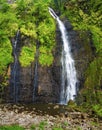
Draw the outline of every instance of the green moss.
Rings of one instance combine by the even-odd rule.
[[[87,70],[85,76],[86,74],[86,78],[85,85],[86,87],[91,88],[89,87],[94,88],[96,85],[96,87],[101,85],[102,73],[102,57],[100,56],[101,57],[96,57],[92,63],[90,65]]]
[[[33,56],[35,56],[36,48],[34,45],[30,47],[26,46],[23,47],[19,58],[21,65],[25,67],[30,65],[31,62],[33,62],[35,57]]]
[[[43,66],[50,66],[53,62],[54,59],[52,53],[51,54],[51,49],[48,47],[44,46],[40,46],[39,51],[40,52],[39,59],[39,63]]]
[[[39,63],[43,66],[50,66],[53,62],[54,58],[53,60],[53,56],[50,52],[49,54],[45,53],[41,53],[39,57]]]

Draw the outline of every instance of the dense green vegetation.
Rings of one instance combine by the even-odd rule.
[[[36,45],[37,41],[38,41],[40,45],[39,52],[40,52],[39,59],[39,63],[41,63],[41,65],[51,65],[53,61],[53,58],[52,51],[55,44],[55,25],[54,20],[53,20],[48,12],[48,7],[50,0],[44,1],[46,0],[39,0],[41,1],[33,0],[17,0],[17,1],[12,3],[12,4],[7,3],[7,1],[6,0],[4,1],[1,0],[0,3],[0,47],[0,57],[1,55],[0,64],[0,74],[4,72],[8,65],[13,61],[12,54],[11,38],[15,36],[18,29],[20,30],[21,35],[21,39],[24,37],[28,37],[30,39],[28,45],[27,43],[24,47],[22,41],[21,41],[22,47],[23,45],[19,59],[22,66],[26,66],[30,65],[31,62],[34,61],[34,56],[36,52]]]
[[[13,61],[14,60],[12,54],[12,45],[11,41],[13,37],[14,39],[18,30],[20,31],[20,39],[21,37],[20,43],[21,48],[19,57],[19,61],[21,65],[21,66],[26,67],[30,65],[35,59],[36,49],[37,46],[39,46],[38,50],[39,52],[39,56],[38,58],[39,62],[42,66],[47,65],[45,66],[50,66],[53,62],[54,57],[53,59],[52,50],[54,49],[55,43],[55,23],[53,19],[50,15],[48,11],[48,7],[50,2],[50,0],[38,0],[40,1],[34,0],[16,0],[16,2],[12,1],[12,4],[10,4],[6,1],[8,0],[0,0],[0,75],[2,75],[0,81],[1,86],[5,86],[3,85],[6,84],[5,76],[7,78],[6,74],[9,66]],[[25,41],[23,40],[24,38],[25,40]]]

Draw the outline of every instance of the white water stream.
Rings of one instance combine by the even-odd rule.
[[[62,79],[61,84],[60,100],[60,104],[67,104],[69,100],[74,100],[75,98],[77,88],[76,87],[77,82],[76,71],[74,61],[72,57],[71,52],[70,44],[68,38],[67,32],[65,27],[63,23],[51,8],[49,6],[49,11],[53,18],[56,19],[61,33],[61,37],[63,42],[62,55],[61,60],[62,68],[61,81]]]

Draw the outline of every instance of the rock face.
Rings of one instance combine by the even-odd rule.
[[[29,40],[27,38],[23,39],[21,38],[20,33],[17,39],[16,48],[15,50],[14,43],[16,38],[12,39],[13,54],[14,58],[14,63],[11,64],[9,68],[9,86],[7,86],[6,90],[5,88],[5,93],[4,97],[6,102],[11,102],[16,103],[21,102],[19,103],[26,102],[32,102],[33,88],[34,71],[34,63],[33,63],[28,67],[21,67],[19,60],[19,57],[21,49],[23,45],[29,44]]]
[[[55,48],[53,52],[54,57],[54,61],[53,64],[49,67],[43,67],[39,65],[38,70],[38,91],[36,95],[35,96],[35,101],[38,102],[54,103],[58,103],[59,101],[60,96],[60,92],[61,76],[61,63],[60,61],[61,57],[62,43],[59,31],[59,30],[57,27],[56,34],[56,43],[57,43]]]
[[[47,103],[51,102],[54,103],[58,103],[59,101],[60,96],[61,78],[61,61],[60,63],[61,56],[62,44],[61,35],[59,30],[57,27],[56,32],[56,46],[53,52],[54,57],[54,61],[52,65],[49,67],[42,67],[42,66],[38,64],[37,72],[38,76],[37,81],[37,86],[36,90],[34,84],[35,74],[35,63],[32,63],[30,67],[28,67],[24,68],[19,65],[18,74],[19,79],[18,82],[17,80],[18,84],[16,87],[17,92],[16,94],[17,98],[17,102],[43,102]],[[87,32],[78,32],[74,31],[72,26],[70,25],[69,21],[65,20],[64,21],[64,22],[68,32],[68,37],[70,42],[72,55],[75,61],[75,65],[77,72],[77,77],[79,82],[78,85],[79,88],[83,86],[84,76],[84,72],[92,59],[93,56],[92,53],[91,41],[90,40]],[[14,94],[12,90],[10,90],[10,84],[8,88],[8,93],[6,101],[12,102],[13,100]],[[13,95],[11,99],[11,94]]]

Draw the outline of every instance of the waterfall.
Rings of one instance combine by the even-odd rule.
[[[34,82],[33,95],[33,103],[35,101],[35,97],[37,92],[38,84],[38,61],[36,61],[35,64],[34,77]]]
[[[13,49],[14,62],[13,63],[11,66],[11,75],[10,88],[10,92],[11,100],[14,100],[12,101],[16,103],[18,100],[18,84],[19,76],[18,72],[19,74],[18,70],[19,66],[18,55],[18,48],[17,44],[19,40],[19,32],[20,34],[19,29],[16,34],[14,42],[12,43]]]
[[[62,53],[61,61],[62,67],[61,81],[61,85],[60,100],[60,104],[67,104],[69,100],[74,100],[75,98],[77,88],[76,87],[77,82],[76,71],[74,61],[72,57],[71,52],[70,44],[68,38],[66,29],[63,23],[51,8],[49,6],[49,11],[51,15],[52,15],[54,19],[56,19],[61,33],[61,37],[63,42]]]
[[[36,46],[36,50],[35,63],[34,76],[34,81],[33,94],[33,102],[37,99],[35,99],[38,89],[38,53],[39,43],[37,42]]]

